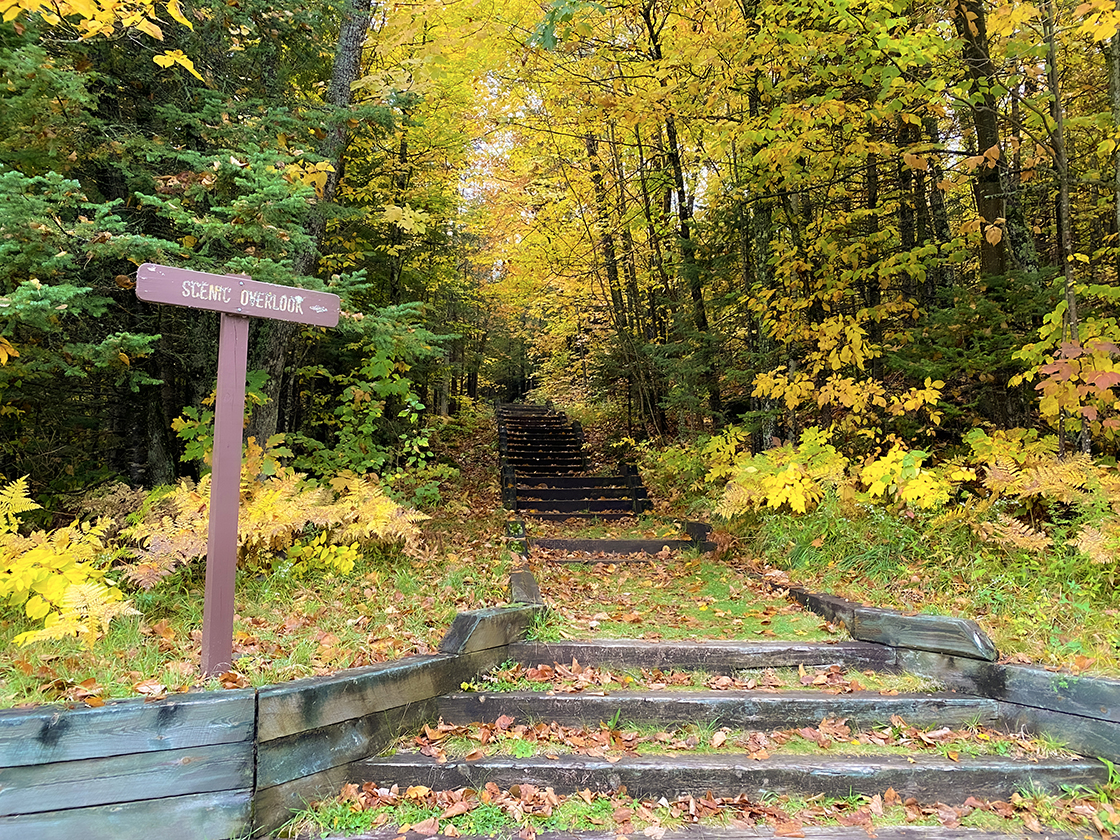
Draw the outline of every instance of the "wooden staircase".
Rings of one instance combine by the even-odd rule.
[[[435,790],[481,790],[489,784],[505,790],[529,785],[561,795],[624,791],[637,803],[746,797],[750,802],[769,802],[776,796],[855,798],[884,796],[928,808],[970,808],[978,801],[1007,803],[1022,791],[1056,793],[1073,786],[1091,787],[1107,782],[1108,769],[1102,762],[1078,756],[1018,757],[991,752],[971,756],[934,748],[899,754],[867,754],[854,747],[858,735],[901,727],[936,737],[947,729],[996,731],[1001,725],[999,704],[990,699],[940,691],[883,695],[869,690],[838,694],[806,689],[597,691],[566,693],[545,686],[539,691],[480,691],[449,694],[437,700],[437,713],[442,725],[488,724],[494,732],[524,725],[535,731],[566,726],[606,728],[623,744],[630,730],[653,731],[688,725],[707,733],[732,732],[722,749],[647,755],[620,748],[603,752],[547,748],[525,758],[492,747],[483,755],[456,757],[405,750],[359,763],[353,776],[382,789],[422,786]],[[710,642],[655,644],[617,640],[605,643],[512,644],[515,660],[526,667],[560,666],[569,655],[584,666],[639,669],[692,666],[711,674],[742,674],[744,668],[799,668],[810,676],[851,669],[853,673],[893,669],[889,647],[861,642],[826,644]],[[852,734],[837,738],[827,750],[749,752],[744,743],[768,743],[782,732],[827,730],[828,725]],[[944,826],[934,833],[896,834],[900,837],[977,837],[982,833]],[[876,835],[865,826],[829,830],[828,837],[861,838]],[[774,835],[742,831],[735,837]],[[1071,836],[1047,831],[1047,838]],[[884,838],[900,830],[886,828]]]
[[[497,410],[503,501],[505,506],[524,515],[545,520],[563,520],[571,518],[619,519],[637,515],[649,509],[651,505],[647,492],[633,468],[624,467],[616,476],[587,476],[587,458],[584,450],[582,430],[578,422],[570,421],[565,414],[542,405],[502,405]]]
[[[1003,833],[961,828],[955,817],[983,807],[1004,817],[1022,792],[1056,794],[1108,784],[1110,765],[1070,750],[1038,750],[1023,731],[1039,731],[1038,720],[1023,724],[1024,707],[1007,699],[1034,701],[1046,672],[1009,678],[983,631],[960,619],[894,614],[788,588],[791,597],[850,630],[855,640],[820,643],[722,640],[657,642],[620,639],[507,643],[505,667],[526,674],[606,672],[610,681],[573,685],[549,682],[507,683],[517,690],[499,690],[501,677],[480,676],[471,690],[436,697],[430,708],[431,725],[401,739],[397,752],[350,764],[349,779],[372,796],[390,800],[418,791],[455,797],[577,796],[590,803],[597,794],[627,799],[623,812],[676,808],[684,826],[648,834],[658,840],[722,840],[782,836],[905,840],[1085,837],[1086,832]],[[583,458],[579,429],[562,415],[539,406],[505,406],[499,413],[509,506],[528,517],[555,518],[632,515],[640,500],[624,474],[607,478],[579,475]],[[1082,752],[1115,756],[1120,749],[1108,709],[1120,683],[1092,689],[1097,719],[1066,717],[1083,722],[1091,737],[1071,736]],[[507,522],[507,548],[517,557],[511,576],[511,601],[528,606],[546,603],[528,565],[532,546],[522,521]],[[804,824],[774,804],[782,796],[799,797],[802,808],[830,797],[853,819],[838,825]],[[901,674],[909,670],[943,679],[949,690],[912,691],[866,690],[859,683],[876,674]],[[468,754],[442,749],[441,733],[460,726],[488,730]],[[907,815],[934,815],[937,825],[880,825],[885,802]],[[632,550],[628,542],[584,539],[552,542],[589,551]],[[655,742],[687,729],[701,733],[693,749],[660,749]],[[696,825],[697,814],[730,804],[727,828]],[[643,834],[618,817],[594,837]],[[689,527],[690,544],[705,546],[706,526]],[[526,824],[519,837],[533,838],[536,831]],[[967,748],[947,739],[968,736]],[[573,840],[571,832],[557,832],[556,840]],[[802,748],[784,748],[800,737]]]

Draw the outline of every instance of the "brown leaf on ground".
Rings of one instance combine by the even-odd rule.
[[[948,828],[955,828],[960,826],[960,815],[953,807],[937,801],[933,806],[935,814],[940,824]]]
[[[235,671],[231,670],[220,674],[219,679],[223,689],[230,689],[245,688],[249,686],[249,680],[243,675]]]
[[[136,683],[132,686],[133,690],[150,700],[162,699],[166,694],[166,686],[156,678],[150,678]]]
[[[1015,808],[1010,804],[1003,801],[990,802],[990,809],[998,815],[1006,819],[1012,818],[1015,814]]]
[[[447,820],[467,813],[477,806],[478,802],[461,799],[454,802],[439,815],[439,820]]]
[[[422,836],[432,836],[438,833],[439,829],[437,817],[431,817],[421,822],[411,825],[411,831]]]
[[[774,825],[774,835],[778,837],[793,837],[804,838],[806,835],[800,822],[794,820],[789,821],[777,821]]]

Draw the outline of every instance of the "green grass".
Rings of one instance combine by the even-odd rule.
[[[751,578],[744,563],[716,561],[707,556],[679,556],[666,561],[647,564],[543,564],[536,574],[546,601],[555,607],[553,632],[563,638],[647,638],[674,639],[705,638],[746,639],[785,639],[801,641],[822,641],[832,636],[819,617],[772,593]]]
[[[238,572],[233,647],[235,677],[226,680],[226,685],[267,685],[435,650],[457,611],[497,605],[505,602],[508,572],[499,542],[474,522],[480,534],[461,529],[455,545],[416,560],[393,548],[373,549],[346,575],[318,573],[302,578],[256,570]],[[203,563],[190,565],[151,590],[130,593],[141,616],[115,620],[106,636],[89,649],[72,638],[15,648],[9,641],[30,624],[12,609],[0,614],[0,707],[21,704],[81,700],[89,693],[91,702],[138,695],[133,685],[153,679],[171,692],[193,688],[219,689],[223,683],[198,677],[204,582]]]
[[[1120,636],[1114,630],[1120,618],[1120,588],[1085,556],[1068,548],[1060,526],[1051,551],[1028,551],[981,540],[964,521],[939,522],[933,513],[904,517],[877,506],[846,505],[828,494],[817,508],[802,515],[768,512],[765,517],[746,517],[733,528],[764,563],[787,571],[795,584],[874,605],[908,611],[954,615],[977,620],[1004,654],[1080,671],[1090,668],[1097,673],[1120,674]]]
[[[673,830],[688,820],[688,802],[642,802],[621,794],[610,795],[587,792],[580,794],[554,797],[556,801],[541,814],[509,808],[509,802],[478,804],[468,813],[438,822],[441,832],[450,824],[461,833],[512,839],[523,825],[531,825],[535,831],[591,831],[619,833],[625,823],[636,833],[650,826]],[[799,823],[805,826],[836,826],[850,823],[853,816],[862,814],[867,826],[882,827],[909,825],[937,827],[943,823],[934,804],[908,805],[882,796],[870,797],[856,794],[838,797],[769,794],[750,802],[720,801],[714,811],[705,811],[699,822],[703,826],[738,827],[743,816],[770,825]],[[1097,836],[1083,814],[1099,803],[1098,816],[1106,826],[1114,825],[1116,789],[1109,787],[1072,796],[1058,797],[1028,791],[1013,795],[1010,808],[1003,802],[1005,817],[990,807],[980,807],[958,815],[964,828],[1020,834],[1032,830],[1026,820],[1038,820],[1039,827],[1087,830]],[[299,813],[286,827],[281,836],[312,837],[366,832],[378,827],[386,831],[421,822],[440,813],[442,809],[404,801],[392,807],[362,808],[348,799],[339,798],[318,803]]]

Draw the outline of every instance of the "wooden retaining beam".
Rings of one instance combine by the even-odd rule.
[[[1076,752],[1120,762],[1120,680],[1076,675],[1020,665],[1007,665],[927,652],[899,651],[899,662],[905,670],[937,680],[951,690],[993,699],[999,702],[1001,722],[1011,731],[1022,729],[1035,735],[1045,734],[1063,743]]]
[[[594,726],[603,721],[625,720],[627,728],[651,723],[660,726],[704,723],[711,726],[747,730],[768,730],[815,726],[825,718],[845,719],[853,726],[866,728],[888,723],[896,714],[915,727],[951,725],[994,724],[1000,715],[997,701],[943,692],[881,696],[874,692],[835,695],[813,690],[787,690],[770,693],[746,690],[700,692],[664,690],[660,691],[611,691],[607,696],[582,693],[498,692],[453,693],[438,699],[439,717],[446,722],[461,725],[494,720],[505,714],[518,722],[553,721],[566,726]]]
[[[74,837],[149,840],[156,825],[162,840],[195,840],[232,837],[244,832],[249,824],[255,776],[256,693],[250,689],[176,696],[154,702],[135,700],[115,702],[96,708],[63,709],[56,707],[0,711],[0,837],[70,840]]]
[[[315,799],[334,794],[352,778],[358,762],[387,748],[402,734],[438,718],[436,698],[460,689],[461,684],[507,660],[509,642],[521,638],[532,617],[544,608],[538,604],[459,613],[440,645],[441,654],[413,657],[327,677],[261,688],[258,703],[257,786],[254,798],[254,830],[257,834],[274,830],[289,818],[290,812]]]
[[[974,621],[953,617],[926,614],[908,615],[897,611],[868,607],[833,596],[814,593],[795,587],[788,587],[788,594],[794,600],[832,622],[843,624],[853,639],[910,649],[927,651],[988,661],[997,660],[998,653],[992,641]]]
[[[150,703],[140,699],[113,702],[97,708],[46,707],[0,711],[0,840],[151,840],[225,840],[270,832],[289,819],[292,808],[301,808],[314,798],[333,794],[352,777],[354,763],[382,751],[404,733],[438,717],[436,698],[460,689],[462,683],[508,659],[508,646],[544,606],[528,605],[459,614],[443,642],[444,652],[260,689],[185,694]]]

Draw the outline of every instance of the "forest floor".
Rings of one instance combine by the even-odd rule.
[[[458,611],[495,606],[507,602],[509,558],[501,539],[507,513],[500,507],[495,432],[485,421],[465,428],[450,425],[433,439],[438,459],[460,471],[458,477],[441,488],[444,500],[423,523],[421,547],[407,555],[395,547],[371,552],[347,575],[318,574],[300,578],[245,572],[238,580],[234,642],[234,668],[219,678],[198,682],[204,564],[197,562],[149,591],[130,592],[140,616],[115,621],[109,633],[89,649],[74,639],[16,647],[9,641],[28,626],[15,616],[0,617],[0,707],[62,701],[98,705],[107,699],[209,688],[260,686],[434,651]],[[758,582],[759,574],[775,571],[758,554],[780,560],[784,537],[792,544],[822,527],[820,514],[800,530],[771,539],[778,549],[730,532],[716,532],[723,550],[716,556],[690,552],[666,554],[647,563],[552,564],[547,550],[534,552],[534,570],[553,613],[534,630],[540,638],[751,639],[821,640],[842,633]],[[1115,632],[1117,616],[1077,609],[1058,600],[1023,608],[1022,592],[979,586],[957,575],[941,587],[918,549],[913,560],[896,559],[888,576],[865,575],[834,560],[787,570],[797,584],[877,606],[952,614],[977,619],[1011,661],[1037,663],[1078,673],[1120,672],[1120,635]],[[660,500],[658,514],[635,520],[530,524],[530,536],[630,537],[667,540],[680,537],[686,513]],[[1001,612],[991,608],[994,597],[1010,606]]]

